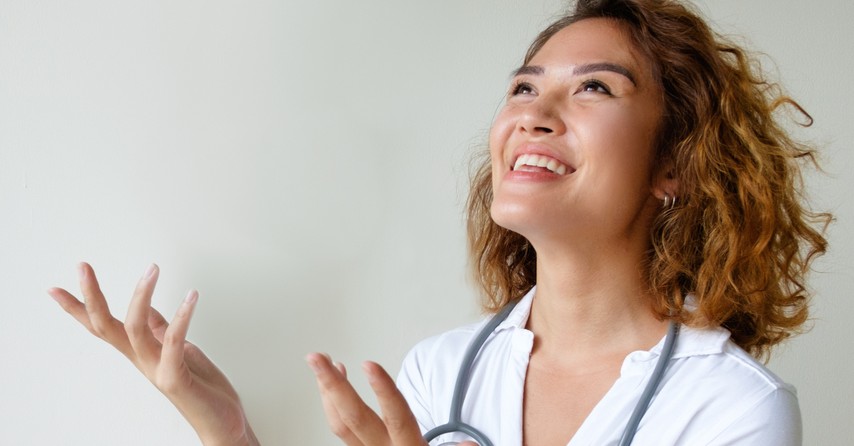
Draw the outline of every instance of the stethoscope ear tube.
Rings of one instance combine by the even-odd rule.
[[[671,320],[666,334],[664,346],[654,369],[652,375],[630,417],[627,425],[620,442],[618,446],[626,446],[630,445],[637,431],[640,421],[646,412],[656,391],[659,387],[665,371],[672,357],[674,352],[679,329],[679,325],[675,322]]]

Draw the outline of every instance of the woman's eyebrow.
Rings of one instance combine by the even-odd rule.
[[[545,73],[545,68],[541,66],[529,65],[525,65],[515,70],[511,74],[511,78],[522,75],[541,75]]]
[[[587,74],[599,71],[608,71],[617,73],[626,77],[635,85],[637,85],[635,76],[630,70],[618,64],[607,62],[584,64],[575,66],[573,70],[573,75],[576,76]],[[545,68],[537,65],[525,65],[515,70],[511,73],[511,77],[523,75],[541,75],[545,73]]]
[[[606,62],[599,63],[594,63],[575,66],[572,74],[577,76],[599,71],[611,71],[622,75],[627,78],[636,86],[637,84],[634,76],[630,70],[620,65]]]

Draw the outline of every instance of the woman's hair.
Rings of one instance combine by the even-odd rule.
[[[807,319],[808,292],[804,281],[812,260],[826,250],[827,243],[822,234],[831,215],[812,212],[803,203],[801,165],[815,162],[813,149],[792,139],[779,120],[783,108],[802,114],[808,127],[813,119],[776,84],[765,79],[757,62],[742,49],[713,32],[699,15],[684,5],[670,0],[579,0],[573,13],[561,18],[540,33],[527,52],[523,64],[528,64],[550,37],[571,24],[587,18],[606,18],[622,22],[639,52],[652,61],[653,75],[663,90],[664,111],[658,137],[654,165],[664,168],[679,182],[677,206],[662,211],[653,221],[646,268],[655,311],[661,318],[674,319],[692,326],[721,325],[730,331],[735,342],[756,357],[767,357],[770,348],[798,330]],[[469,246],[476,279],[486,296],[485,306],[490,312],[525,294],[536,281],[536,254],[525,237],[497,225],[491,218],[492,178],[489,159],[485,157],[475,171],[467,204]],[[686,306],[685,293],[693,293],[694,300]]]

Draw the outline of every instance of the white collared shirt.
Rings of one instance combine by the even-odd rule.
[[[782,381],[730,340],[730,333],[723,328],[700,330],[682,326],[673,356],[658,390],[638,428],[632,445],[747,445],[800,446],[802,437],[800,413],[795,389]],[[485,433],[495,446],[522,445],[522,414],[524,382],[534,339],[534,334],[525,328],[534,294],[533,288],[486,341],[474,364],[470,384],[462,409],[462,420]],[[486,321],[429,338],[416,345],[404,360],[398,380],[398,386],[412,409],[423,433],[448,421],[455,381],[467,346]],[[625,357],[620,376],[582,424],[567,446],[596,446],[617,445],[633,410],[652,372],[663,345],[663,341],[648,351],[636,351]],[[431,445],[455,444],[470,438],[462,433],[440,435]]]

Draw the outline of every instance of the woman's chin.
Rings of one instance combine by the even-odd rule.
[[[536,236],[536,233],[542,232],[544,228],[552,226],[549,222],[555,217],[541,208],[516,204],[505,204],[493,203],[491,210],[491,216],[494,222],[501,227],[519,234],[530,240],[532,236]]]

